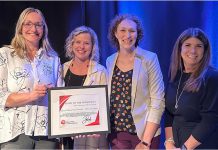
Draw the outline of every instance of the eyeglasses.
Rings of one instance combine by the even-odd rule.
[[[43,28],[44,24],[42,23],[38,23],[26,22],[28,23],[23,23],[23,27],[27,29],[31,29],[33,26],[34,24],[34,27],[38,30]]]

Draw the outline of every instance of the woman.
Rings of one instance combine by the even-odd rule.
[[[48,100],[47,91],[50,87],[62,85],[61,70],[60,62],[58,57],[51,47],[48,41],[48,29],[43,15],[40,10],[32,8],[27,8],[21,13],[16,26],[15,35],[11,42],[11,46],[6,46],[0,49],[0,57],[1,61],[0,66],[0,80],[1,84],[0,89],[0,105],[1,103],[0,112],[0,137],[1,149],[36,149],[40,148],[47,149],[56,149],[56,139],[47,139],[48,117]]]
[[[175,43],[171,58],[170,71],[170,79],[166,93],[166,109],[165,124],[166,138],[165,145],[166,149],[182,148],[183,149],[218,149],[218,144],[217,140],[218,134],[218,93],[217,95],[218,87],[218,71],[213,68],[209,65],[211,54],[210,44],[204,32],[197,28],[188,28],[181,34]]]
[[[72,60],[67,62],[62,66],[64,66],[65,86],[80,86],[101,85],[106,85],[107,78],[106,77],[106,70],[103,66],[98,63],[99,59],[99,52],[98,41],[96,33],[90,28],[85,26],[80,26],[72,31],[66,40],[66,44],[65,46],[66,52],[66,56]],[[74,149],[107,149],[108,146],[105,134],[95,134],[97,135],[82,136],[78,136],[74,138]],[[71,148],[73,147],[68,147]]]
[[[109,38],[112,44],[117,48],[118,52],[110,56],[106,62],[109,75],[109,83],[108,81],[110,98],[111,114],[111,128],[112,132],[109,136],[109,141],[112,149],[158,149],[160,138],[160,130],[159,126],[162,114],[164,110],[164,84],[162,79],[162,75],[157,56],[153,53],[138,47],[139,42],[143,36],[141,24],[135,16],[129,15],[118,15],[112,21],[109,30]]]

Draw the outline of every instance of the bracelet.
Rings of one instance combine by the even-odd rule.
[[[144,141],[141,141],[141,142],[144,146],[149,147],[150,145],[150,144]]]
[[[171,138],[166,139],[164,143],[164,145],[165,147],[167,142],[173,142],[171,143],[175,144],[175,142],[173,138],[174,137],[169,137]]]

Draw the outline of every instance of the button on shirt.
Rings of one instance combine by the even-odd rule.
[[[61,75],[61,67],[59,57],[55,53],[51,52],[47,52],[43,49],[39,49],[34,60],[35,61],[30,61],[26,58],[22,59],[17,56],[13,48],[4,47],[0,49],[0,111],[0,143],[6,142],[10,140],[23,133],[27,135],[31,135],[40,136],[47,135],[48,119],[48,97],[47,95],[40,100],[32,102],[20,107],[7,108],[5,105],[7,99],[10,94],[15,92],[20,93],[24,93],[29,92],[33,90],[35,84],[51,84],[55,86],[63,86],[63,81]]]

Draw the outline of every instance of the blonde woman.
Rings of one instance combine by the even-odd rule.
[[[106,70],[103,66],[98,63],[99,57],[99,52],[98,41],[96,33],[89,27],[84,26],[80,26],[73,30],[68,37],[66,41],[66,56],[71,59],[63,65],[64,71],[64,76],[65,86],[78,86],[99,85],[107,85]],[[108,146],[105,134],[95,134],[97,135],[79,136],[74,138],[74,144],[73,149],[107,149]],[[69,146],[66,148],[72,148],[72,142],[70,138],[64,138],[65,146]],[[67,143],[68,140],[68,145]]]
[[[56,139],[48,139],[47,135],[48,121],[48,99],[47,92],[48,88],[55,86],[62,86],[61,69],[59,58],[50,45],[48,41],[48,29],[43,15],[40,10],[32,8],[27,8],[21,13],[16,26],[15,35],[11,42],[11,45],[3,47],[0,50],[0,94],[0,137],[1,149],[56,149]]]

